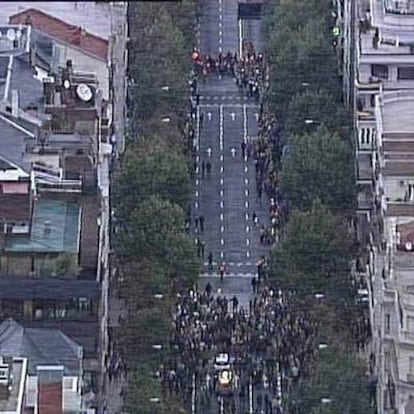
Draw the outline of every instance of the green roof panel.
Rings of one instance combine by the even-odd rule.
[[[27,236],[8,237],[4,251],[11,252],[65,253],[78,253],[78,244],[80,229],[80,206],[74,203],[69,203],[57,200],[40,199],[35,202],[32,220],[32,225],[31,234]]]

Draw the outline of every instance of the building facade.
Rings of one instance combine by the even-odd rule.
[[[368,289],[373,340],[371,350],[371,377],[376,393],[375,397],[378,413],[385,414],[409,414],[414,412],[414,260],[412,244],[414,240],[414,33],[414,1],[372,0],[344,1],[344,7],[355,7],[354,17],[345,21],[355,45],[355,77],[349,76],[349,83],[355,95],[354,108],[356,167],[358,198],[356,229],[361,248],[355,271],[366,280]]]

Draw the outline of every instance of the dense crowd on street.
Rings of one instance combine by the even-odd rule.
[[[285,293],[276,288],[271,287],[263,281],[252,286],[255,294],[249,305],[249,309],[242,309],[236,296],[228,300],[220,291],[214,293],[209,282],[203,291],[193,290],[178,296],[173,313],[173,332],[170,345],[173,352],[169,361],[160,368],[161,379],[165,392],[180,395],[188,402],[191,397],[194,373],[196,377],[198,404],[209,405],[216,396],[216,378],[213,367],[214,356],[222,352],[227,353],[232,357],[234,374],[234,396],[229,403],[232,414],[245,412],[248,396],[249,380],[253,383],[255,413],[266,414],[282,413],[281,390],[287,391],[302,375],[306,375],[308,366],[314,354],[317,326],[307,318],[305,314],[290,304],[292,292]]]
[[[243,58],[239,58],[237,54],[229,52],[226,54],[219,53],[218,56],[207,55],[203,55],[196,50],[193,52],[192,57],[194,65],[194,71],[204,83],[209,75],[214,74],[221,76],[228,75],[235,77],[239,89],[249,97],[255,98],[258,102],[264,89],[265,73],[265,63],[263,53],[257,53],[252,49],[244,52]]]

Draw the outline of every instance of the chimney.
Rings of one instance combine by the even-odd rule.
[[[38,414],[63,414],[63,381],[64,367],[55,365],[56,366],[37,366],[38,390]]]
[[[19,101],[18,89],[13,89],[12,92],[11,102],[12,112],[12,116],[17,118],[18,117]]]

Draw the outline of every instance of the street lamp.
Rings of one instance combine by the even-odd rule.
[[[324,294],[321,293],[317,293],[314,295],[316,299],[320,299],[324,298]]]
[[[160,120],[165,123],[167,123],[171,122],[171,118],[167,117],[163,118]]]
[[[162,294],[155,294],[152,296],[156,299],[161,299],[159,300],[163,299],[164,295]]]
[[[318,349],[321,350],[328,348],[328,345],[325,343],[321,343],[318,345]]]
[[[311,119],[305,119],[304,122],[307,126],[308,125],[317,123],[315,120]]]
[[[150,399],[149,397],[149,402],[154,403],[159,403],[161,401],[160,398],[156,397],[151,397]]]
[[[154,350],[162,350],[163,346],[160,344],[153,344],[152,347]]]
[[[321,403],[324,404],[329,404],[333,401],[329,398],[321,398]]]

